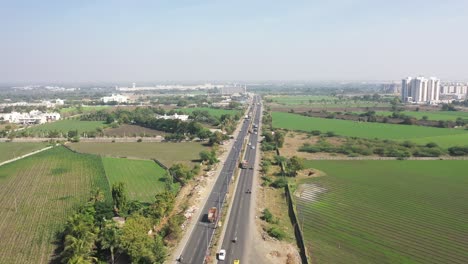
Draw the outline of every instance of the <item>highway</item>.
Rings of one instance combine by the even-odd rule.
[[[200,264],[204,263],[206,257],[209,253],[208,251],[211,241],[212,236],[215,230],[217,223],[210,223],[207,218],[207,214],[210,207],[216,207],[220,213],[230,183],[233,177],[233,174],[240,161],[240,156],[245,137],[249,135],[248,131],[250,124],[250,119],[243,121],[241,129],[229,153],[218,178],[215,183],[211,192],[204,206],[201,210],[203,210],[185,246],[184,247],[181,255],[182,257],[181,263],[189,263]],[[254,104],[251,108],[256,107],[256,100],[260,100],[256,95],[253,100]],[[250,146],[246,158],[250,161],[255,159],[250,159]],[[251,170],[242,170],[241,177],[245,174],[245,171],[253,171]]]
[[[256,159],[259,135],[254,133],[249,135],[249,141],[252,146],[248,146],[245,156],[245,160],[248,160],[250,169],[246,169],[242,170],[240,176],[231,210],[227,225],[227,227],[222,244],[222,249],[226,249],[226,259],[223,261],[218,261],[218,263],[233,263],[234,259],[239,259],[241,263],[248,263],[245,259],[248,243],[249,233],[249,218],[252,217],[250,207],[252,204],[251,194],[246,192],[250,190],[251,192],[253,188],[254,166]],[[261,106],[257,104],[253,123],[259,125],[261,114]],[[254,101],[260,104],[260,98],[256,96]],[[255,150],[250,147],[255,145]],[[236,237],[237,241],[233,242]]]

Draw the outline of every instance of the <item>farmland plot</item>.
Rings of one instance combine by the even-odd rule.
[[[273,127],[309,132],[313,130],[319,130],[323,132],[331,131],[340,136],[401,140],[401,141],[408,140],[423,144],[434,142],[443,147],[448,147],[460,144],[468,141],[468,131],[461,129],[440,128],[419,126],[401,125],[380,123],[360,122],[346,120],[330,119],[310,117],[294,114],[278,112],[273,112]],[[456,137],[456,140],[451,139]]]
[[[90,192],[94,186],[102,189],[107,197],[110,197],[108,185],[100,158],[93,155],[76,154],[63,147],[57,147],[0,167],[0,263],[50,263],[55,247],[53,243],[55,234],[60,230],[77,205],[82,204],[89,196]]]
[[[437,161],[318,161],[308,162],[307,166],[323,171],[328,175],[305,180],[305,184],[301,185],[296,193],[298,216],[305,234],[306,243],[314,263],[432,263],[436,264],[451,263],[468,264],[468,191],[467,161]]]
[[[14,142],[8,142],[6,143],[0,143],[0,162],[1,162],[15,158],[32,152],[43,148],[47,147],[47,143],[39,142],[29,142],[25,143],[21,142],[22,143]]]
[[[137,200],[143,202],[153,202],[156,194],[163,191],[165,187],[165,170],[158,165],[154,161],[148,160],[136,160],[117,158],[103,157],[103,164],[108,178],[111,185],[117,182],[122,182],[125,184],[128,195],[131,200]]]

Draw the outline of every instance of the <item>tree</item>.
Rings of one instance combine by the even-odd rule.
[[[115,252],[120,250],[120,238],[122,231],[118,228],[116,224],[113,220],[110,220],[105,222],[100,232],[99,239],[101,246],[102,249],[109,249],[109,251],[111,255],[111,263],[114,264],[115,262]]]
[[[121,213],[125,207],[127,202],[127,196],[125,186],[126,185],[122,182],[117,182],[119,183],[114,183],[112,187],[112,196],[114,205],[114,209],[117,214]]]
[[[122,248],[125,252],[130,258],[133,263],[151,263],[155,262],[154,247],[154,240],[148,233],[152,225],[150,219],[144,217],[138,214],[132,216],[127,219],[125,224],[122,229],[122,233],[120,237],[120,243]]]
[[[281,148],[283,146],[284,142],[284,133],[279,131],[276,131],[274,134],[274,140],[278,148]]]
[[[203,162],[207,162],[207,164],[212,165],[218,162],[218,160],[216,156],[216,152],[212,149],[211,151],[204,150],[199,153],[200,157]]]
[[[304,169],[304,159],[301,158],[296,156],[294,156],[290,158],[287,164],[287,168],[290,176],[295,176],[297,175],[297,171]]]

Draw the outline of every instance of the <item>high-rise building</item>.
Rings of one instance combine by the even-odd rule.
[[[440,87],[440,80],[431,76],[430,80],[423,77],[411,78],[413,77],[409,77],[402,80],[402,101],[406,102],[421,103],[436,103],[439,101]]]

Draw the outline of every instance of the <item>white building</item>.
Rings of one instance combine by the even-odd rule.
[[[60,120],[60,114],[58,113],[43,113],[37,110],[33,110],[28,113],[23,113],[15,112],[3,114],[0,114],[0,120],[6,121],[10,123],[25,124],[41,124]]]
[[[161,115],[156,115],[157,120],[158,119],[173,120],[175,120],[188,121],[189,117],[189,115],[179,115],[176,113],[173,115],[165,115],[167,114]]]
[[[113,94],[110,96],[106,97],[102,97],[101,100],[104,103],[116,102],[117,103],[127,103],[128,101],[128,97],[120,94]]]
[[[416,103],[420,104],[425,103],[434,104],[438,103],[439,99],[440,91],[440,80],[436,78],[432,77],[428,79],[421,77],[414,78],[408,77],[402,80],[402,101]]]
[[[56,99],[55,102],[56,105],[64,105],[64,100],[60,99]]]

